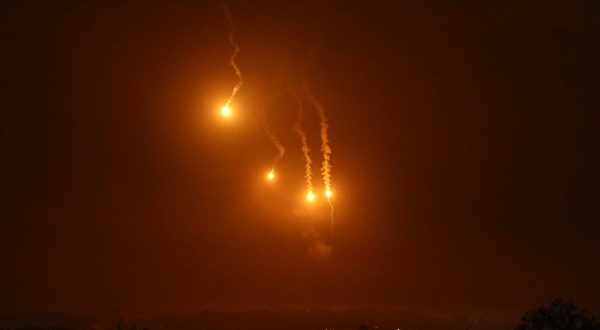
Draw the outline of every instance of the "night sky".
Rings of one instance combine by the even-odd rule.
[[[62,310],[77,314],[112,311],[135,316],[215,310],[310,308],[396,308],[429,315],[465,315],[516,319],[522,312],[562,295],[598,311],[600,303],[600,1],[438,1],[231,1],[227,3],[237,25],[238,61],[245,81],[234,102],[235,118],[227,123],[217,113],[237,81],[229,62],[228,24],[218,1],[84,2],[17,1],[0,5],[0,176],[0,312]],[[327,204],[306,205],[301,147],[292,127],[297,108],[292,91],[304,77],[329,114],[336,227],[329,233]],[[312,151],[315,187],[321,189],[318,115],[306,104],[305,126]],[[287,150],[273,185],[262,178],[277,153],[264,132],[262,117]],[[318,240],[332,249],[329,256],[318,256],[312,249]]]

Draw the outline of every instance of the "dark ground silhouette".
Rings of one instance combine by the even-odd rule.
[[[589,313],[587,309],[583,308],[579,308],[570,302],[557,298],[551,302],[550,307],[541,307],[535,310],[525,313],[520,323],[516,329],[519,330],[555,330],[596,330],[600,329],[600,320]]]
[[[70,317],[65,314],[22,314],[0,315],[0,330],[73,330],[77,329],[98,330],[181,330],[185,329],[200,330],[242,330],[275,329],[308,330],[312,329],[363,330],[373,329],[432,330],[592,330],[600,330],[600,323],[597,317],[584,308],[577,307],[573,302],[557,298],[550,303],[549,307],[541,307],[524,313],[519,324],[508,321],[491,321],[480,319],[455,318],[451,319],[424,317],[396,311],[355,310],[345,311],[315,310],[223,312],[209,311],[181,316],[165,315],[139,320],[126,319],[116,315],[79,318]]]

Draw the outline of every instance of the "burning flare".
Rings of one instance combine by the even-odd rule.
[[[232,92],[226,103],[221,110],[221,114],[225,117],[229,117],[232,114],[231,105],[236,95],[243,84],[243,80],[241,72],[236,62],[236,59],[240,52],[240,48],[235,39],[235,37],[237,30],[235,23],[227,5],[224,2],[220,1],[220,4],[229,26],[229,32],[228,37],[230,45],[233,47],[233,51],[230,57],[230,64],[234,71],[238,79],[238,81],[234,87],[233,86]]]
[[[230,117],[232,115],[232,111],[229,105],[230,104],[226,104],[226,105],[222,107],[220,112],[222,117]]]
[[[306,96],[318,113],[320,120],[321,150],[323,154],[323,161],[321,167],[321,171],[326,191],[331,191],[331,156],[332,150],[329,143],[328,131],[329,125],[329,120],[326,114],[324,106],[320,102],[312,92],[305,81],[303,85],[304,92]]]
[[[304,107],[302,99],[298,95],[294,94],[297,104],[297,116],[293,126],[294,131],[296,132],[300,140],[301,144],[301,148],[303,156],[305,166],[304,167],[304,177],[306,181],[308,191],[313,191],[312,178],[312,161],[310,155],[310,150],[308,146],[307,137],[305,132],[302,127],[303,120],[304,114]]]
[[[260,121],[266,134],[273,145],[277,151],[277,153],[274,158],[272,164],[271,168],[274,173],[275,168],[278,163],[283,157],[285,153],[285,148],[279,141],[270,128],[266,117],[266,113],[264,109],[260,114]]]
[[[275,173],[274,169],[271,169],[266,175],[266,179],[269,181],[274,181],[276,176]]]
[[[320,121],[321,150],[323,154],[323,160],[321,166],[321,171],[325,188],[325,195],[331,210],[330,214],[331,224],[331,229],[333,229],[334,223],[334,208],[331,199],[333,194],[331,188],[331,156],[332,150],[329,143],[328,131],[329,125],[329,120],[326,114],[324,106],[320,102],[313,93],[305,80],[303,83],[303,88],[304,94],[318,113]]]
[[[312,190],[309,190],[306,196],[307,201],[309,202],[313,202],[315,200],[315,196]]]

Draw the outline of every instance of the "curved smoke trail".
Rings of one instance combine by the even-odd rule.
[[[273,161],[272,168],[271,170],[274,171],[274,169],[278,162],[281,160],[285,153],[285,149],[283,146],[271,131],[267,128],[266,127],[267,134],[269,138],[275,147],[277,149],[278,153]]]
[[[285,148],[280,142],[271,130],[268,124],[266,113],[264,109],[260,113],[260,121],[266,134],[273,145],[277,151],[277,154],[274,159],[272,163],[271,172],[274,172],[275,168],[277,164],[283,157],[285,153]]]
[[[229,32],[228,36],[229,42],[233,48],[233,51],[230,58],[230,64],[234,71],[238,79],[237,84],[233,88],[232,92],[229,98],[228,98],[226,106],[229,106],[232,102],[234,98],[243,84],[243,80],[241,72],[236,62],[236,59],[240,52],[240,48],[235,39],[237,32],[236,24],[235,23],[227,5],[224,2],[220,1],[221,6],[224,14],[228,22],[229,28]]]

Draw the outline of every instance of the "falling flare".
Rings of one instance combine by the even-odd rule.
[[[226,117],[228,117],[232,114],[231,105],[236,95],[243,84],[243,80],[241,72],[236,62],[236,59],[240,52],[240,48],[235,39],[235,37],[237,30],[235,23],[227,5],[224,2],[220,1],[221,6],[228,23],[229,27],[229,32],[228,37],[230,45],[233,47],[233,51],[230,57],[230,64],[234,71],[238,79],[238,81],[234,87],[233,86],[232,92],[228,99],[226,103],[221,110],[221,114]]]
[[[306,196],[307,201],[309,202],[313,202],[315,200],[315,196],[312,190],[309,190]]]
[[[276,176],[275,177],[275,173],[274,169],[271,169],[266,175],[267,180],[270,181],[274,181]]]
[[[330,198],[332,194],[331,189],[331,156],[332,150],[329,143],[328,131],[329,125],[329,120],[326,114],[324,106],[320,102],[313,93],[306,82],[305,80],[303,83],[303,90],[305,95],[317,112],[320,119],[321,150],[323,154],[323,159],[321,167],[321,172],[322,176],[328,203],[331,209],[330,217],[331,219],[331,227],[333,230],[334,218],[334,208]]]
[[[285,153],[285,149],[275,136],[270,130],[266,124],[266,120],[264,125],[265,131],[269,138],[272,143],[276,149],[277,150],[277,154],[274,159],[272,163],[272,167],[271,171],[267,173],[267,178],[272,181],[275,177],[275,168],[278,163],[284,155]]]
[[[320,128],[321,146],[321,150],[323,154],[323,161],[321,167],[321,171],[326,191],[331,189],[331,155],[332,151],[329,142],[328,132],[329,124],[329,120],[325,112],[325,108],[324,107],[312,92],[306,82],[304,82],[303,87],[305,94],[308,99],[317,111],[320,119]]]
[[[260,114],[260,121],[263,127],[265,133],[277,151],[277,153],[274,158],[272,162],[272,171],[274,171],[278,163],[283,157],[285,153],[285,147],[281,144],[277,138],[271,130],[268,124],[265,111],[263,110]]]
[[[304,177],[306,181],[308,191],[313,191],[312,178],[312,161],[310,157],[310,150],[308,146],[307,137],[305,132],[302,127],[303,120],[304,114],[304,108],[302,100],[294,92],[294,97],[296,98],[297,106],[297,113],[296,120],[293,126],[294,131],[296,132],[300,139],[302,152],[305,166],[304,167]]]
[[[230,117],[232,115],[232,111],[230,106],[228,105],[230,104],[226,104],[226,105],[222,107],[220,112],[223,117]]]

